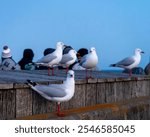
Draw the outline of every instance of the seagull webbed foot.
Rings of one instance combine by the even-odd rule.
[[[58,112],[55,114],[59,117],[64,117],[66,115],[62,112]]]

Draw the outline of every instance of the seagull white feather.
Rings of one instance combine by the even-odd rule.
[[[80,65],[85,68],[88,69],[90,69],[95,68],[98,62],[98,57],[96,53],[96,49],[93,47],[91,47],[89,53],[85,55],[81,58]]]
[[[138,66],[141,60],[141,53],[145,53],[140,49],[139,48],[135,49],[135,52],[133,56],[124,58],[124,59],[114,64],[109,65],[112,67],[119,67],[124,68],[130,70],[130,76],[131,74],[131,69],[132,69]]]
[[[86,69],[86,78],[88,78],[87,73],[87,69],[91,69],[95,68],[98,62],[98,57],[96,53],[96,49],[93,47],[91,47],[89,53],[85,55],[81,58],[80,65],[84,68]],[[91,72],[92,74],[92,69]]]
[[[74,72],[75,71],[69,70],[67,74],[67,77],[65,81],[61,84],[56,84],[44,85],[36,84],[36,83],[29,80],[26,81],[28,81],[28,85],[34,90],[37,92],[43,97],[48,100],[58,102],[58,106],[59,107],[60,102],[62,102],[69,101],[74,95],[75,89]],[[58,109],[58,113],[59,115],[60,111],[58,107]]]
[[[45,56],[40,59],[34,64],[39,65],[45,66],[52,67],[56,65],[58,65],[62,58],[62,53],[64,45],[65,44],[61,42],[57,42],[56,46],[56,50],[53,52]]]
[[[36,62],[38,64],[42,63],[43,64],[49,64],[47,65],[51,66],[59,64],[60,60],[61,62],[62,57],[62,53],[64,45],[62,42],[57,42],[56,46],[56,50],[53,52],[43,57]]]
[[[77,52],[73,49],[70,50],[70,51],[62,56],[62,61],[61,59],[60,64],[65,65],[67,67],[68,67],[74,63],[76,61],[77,57],[76,56]]]

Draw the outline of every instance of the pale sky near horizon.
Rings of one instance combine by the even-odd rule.
[[[109,69],[109,65],[116,62],[125,57],[130,56],[133,54],[135,48],[140,48],[146,53],[142,57],[141,61],[140,66],[144,67],[149,62],[150,52],[150,0],[0,0],[0,52],[2,52],[2,47],[7,44],[11,49],[12,54],[14,59],[18,62],[22,57],[22,53],[25,48],[29,48],[33,49],[35,56],[34,61],[42,57],[44,49],[49,48],[47,47],[55,48],[56,42],[61,41],[68,45],[70,45],[77,50],[80,48],[89,48],[93,46],[96,47],[97,53],[99,58],[99,62],[98,67],[101,69]]]

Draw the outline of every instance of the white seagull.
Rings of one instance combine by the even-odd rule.
[[[66,79],[63,83],[64,84],[55,84],[45,85],[41,85],[31,81],[32,80],[27,80],[28,84],[31,88],[37,92],[43,97],[48,100],[57,102],[57,115],[60,116],[64,116],[64,114],[62,113],[60,113],[60,102],[63,102],[68,101],[74,96],[75,88],[74,72],[75,71],[69,70],[67,74],[67,78]]]
[[[132,74],[132,69],[136,67],[137,67],[141,60],[141,53],[145,53],[140,49],[139,48],[135,49],[135,54],[134,55],[130,57],[126,57],[126,58],[114,64],[109,65],[112,67],[120,67],[126,69],[130,70],[129,71],[129,76],[133,75]]]
[[[50,72],[50,67],[52,67],[52,75],[54,75],[53,68],[54,65],[58,65],[62,58],[62,53],[63,49],[65,46],[63,42],[57,42],[56,46],[56,50],[49,54],[45,56],[38,60],[35,64],[38,65],[47,66],[49,68],[48,73],[48,75],[50,75],[49,70]]]
[[[74,63],[76,61],[77,57],[76,54],[78,53],[73,49],[68,50],[70,51],[64,52],[64,53],[62,57],[62,60],[60,62],[61,65],[65,65],[66,67],[66,74],[68,70],[68,67]]]
[[[96,53],[96,49],[93,47],[91,47],[89,53],[85,55],[81,58],[80,65],[84,68],[86,69],[86,80],[88,78],[87,73],[87,69],[91,69],[91,73],[92,72],[92,68],[95,68],[98,62],[98,57]]]

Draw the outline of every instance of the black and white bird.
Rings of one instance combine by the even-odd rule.
[[[35,63],[36,65],[47,66],[49,68],[48,73],[49,76],[50,74],[50,67],[52,67],[52,75],[54,75],[53,65],[54,67],[54,65],[58,65],[60,62],[62,58],[62,55],[63,49],[65,46],[63,42],[57,42],[56,47],[56,51],[55,49],[52,53],[45,55],[47,56],[44,56]]]
[[[87,70],[90,69],[92,73],[92,69],[95,68],[98,62],[98,56],[97,56],[95,47],[91,47],[88,54],[84,55],[81,59],[80,64],[82,67],[86,69],[86,78],[89,78],[87,75]],[[92,76],[90,76],[91,79]]]
[[[60,103],[63,102],[68,101],[74,96],[75,88],[74,71],[70,70],[69,70],[67,74],[67,77],[65,81],[61,84],[57,84],[41,85],[36,83],[31,81],[32,80],[27,80],[29,86],[43,97],[48,100],[50,101],[54,101],[57,102],[57,115],[60,116],[64,116],[64,114],[60,112]]]
[[[139,48],[135,49],[134,55],[130,57],[127,57],[120,61],[114,64],[109,65],[112,67],[118,67],[123,68],[129,70],[129,76],[133,75],[132,74],[132,69],[138,66],[141,60],[141,53],[145,53],[140,49]]]
[[[64,48],[63,53],[62,60],[60,62],[61,65],[66,67],[66,74],[68,70],[68,67],[74,63],[77,59],[76,53],[77,55],[77,53],[72,47],[68,46]]]

